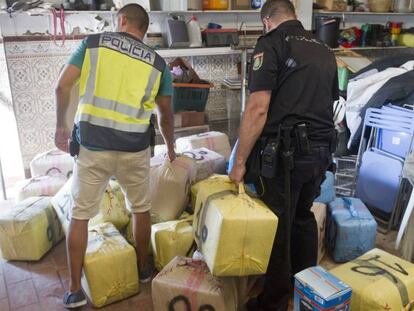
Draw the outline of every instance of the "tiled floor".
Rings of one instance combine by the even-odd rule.
[[[0,311],[16,310],[21,311],[25,310],[32,311],[50,311],[65,310],[62,306],[61,302],[64,291],[68,288],[68,272],[66,258],[65,243],[62,241],[53,249],[39,262],[8,262],[2,261],[0,267]],[[150,284],[141,285],[141,293],[124,301],[102,308],[101,310],[133,310],[152,311],[152,304],[150,292]],[[86,306],[81,310],[93,310],[91,305]]]
[[[53,249],[39,262],[0,262],[0,311],[21,311],[25,310],[30,311],[47,311],[64,310],[61,304],[62,295],[68,286],[68,272],[66,258],[65,243],[62,241]],[[115,310],[119,311],[128,310],[132,310],[149,311],[153,310],[150,289],[150,284],[142,285],[140,294],[123,301],[107,306],[100,310]],[[387,251],[398,255],[394,248],[394,243],[396,236],[396,232],[392,232],[387,235],[378,234],[377,239],[377,246]],[[322,264],[325,268],[330,269],[337,265],[330,260],[329,256],[325,256]],[[81,310],[93,310],[92,306],[89,304]]]

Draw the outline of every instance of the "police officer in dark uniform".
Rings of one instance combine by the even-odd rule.
[[[263,200],[279,218],[278,228],[265,280],[264,289],[258,299],[250,303],[249,310],[287,310],[289,299],[292,295],[293,275],[302,270],[317,264],[317,254],[318,234],[316,221],[310,209],[318,194],[327,169],[331,162],[331,157],[335,144],[335,134],[333,120],[333,103],[338,97],[338,85],[336,61],[333,52],[324,44],[318,41],[306,31],[296,17],[293,5],[289,0],[270,0],[262,7],[261,16],[266,34],[259,39],[253,55],[249,79],[250,94],[240,128],[240,136],[234,165],[229,176],[234,182],[239,183],[248,175],[257,168],[248,163],[260,163],[260,177],[254,180],[257,191]]]

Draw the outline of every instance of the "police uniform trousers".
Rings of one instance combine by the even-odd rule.
[[[289,300],[292,296],[293,278],[294,274],[317,264],[318,234],[316,220],[311,209],[314,199],[320,194],[320,186],[324,178],[326,170],[332,161],[329,146],[312,147],[308,154],[294,154],[294,167],[291,171],[291,209],[286,211],[285,200],[285,174],[282,159],[279,160],[280,168],[277,177],[270,179],[262,178],[264,194],[261,198],[278,217],[279,221],[278,227],[265,280],[263,292],[258,298],[259,306],[254,309],[270,311],[277,310],[287,310]]]

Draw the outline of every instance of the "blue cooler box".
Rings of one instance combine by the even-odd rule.
[[[326,204],[330,203],[330,202],[335,200],[336,196],[335,190],[334,187],[334,175],[331,171],[327,171],[325,175],[325,177],[326,177],[321,186],[321,189],[320,196],[315,199],[315,202],[318,202]]]
[[[338,198],[329,204],[327,227],[327,248],[335,262],[346,262],[354,259],[362,255],[368,251],[374,248],[377,228],[377,224],[374,218],[361,200],[356,198]]]
[[[345,311],[350,311],[350,301],[352,293],[352,289],[347,285],[318,265],[317,267],[312,267],[300,272],[295,275],[294,311],[322,311],[326,310]]]

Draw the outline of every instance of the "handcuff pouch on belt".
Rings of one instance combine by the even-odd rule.
[[[276,136],[260,137],[253,148],[246,162],[246,173],[244,178],[246,183],[254,183],[258,181],[261,176],[267,178],[273,178],[280,174],[279,169],[283,168],[287,171],[291,171],[294,166],[294,152],[301,154],[309,154],[311,149],[306,124],[302,123],[294,126],[286,126],[280,125]],[[281,159],[283,163],[279,163]]]

